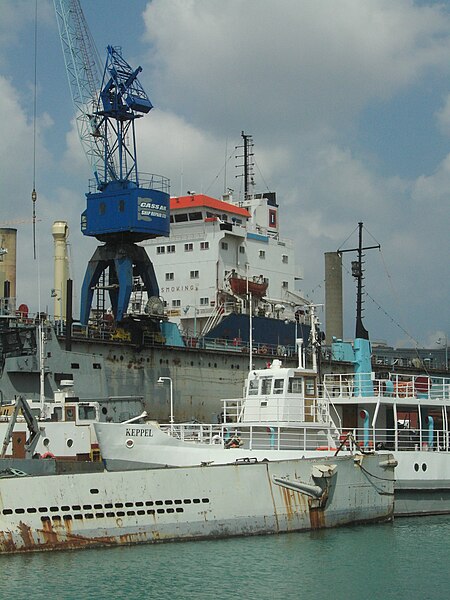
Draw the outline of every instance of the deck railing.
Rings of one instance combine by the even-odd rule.
[[[330,443],[334,430],[328,427],[308,426],[274,426],[270,424],[251,425],[243,423],[226,423],[213,425],[195,424],[173,424],[173,436],[185,442],[217,444],[225,448],[235,449],[239,448],[255,450],[286,450],[297,451],[334,450]],[[171,432],[171,425],[161,425],[161,429],[167,433]],[[340,444],[337,438],[335,444]]]
[[[411,375],[391,373],[389,379],[372,379],[370,373],[352,374],[325,374],[323,382],[323,396],[331,401],[344,401],[348,398],[352,401],[356,396],[367,397],[377,397],[397,399],[409,398],[422,401],[437,401],[445,403],[450,401],[450,378],[434,377],[427,375]]]

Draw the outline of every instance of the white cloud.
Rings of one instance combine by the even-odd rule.
[[[152,44],[151,59],[155,69],[152,87],[167,106],[183,114],[188,105],[191,119],[205,127],[223,131],[223,125],[238,127],[243,123],[253,131],[257,122],[268,138],[276,131],[280,137],[287,131],[297,132],[328,124],[334,127],[350,119],[369,101],[389,98],[403,88],[416,82],[426,68],[447,65],[450,46],[448,16],[438,8],[418,7],[405,0],[395,2],[351,0],[333,1],[285,0],[275,8],[270,0],[252,2],[209,0],[171,1],[155,0],[149,4],[144,16],[147,27],[147,38]]]

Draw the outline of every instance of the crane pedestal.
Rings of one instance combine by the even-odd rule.
[[[94,253],[88,264],[81,291],[81,309],[80,320],[83,325],[87,325],[89,317],[95,288],[99,281],[102,273],[109,269],[109,282],[108,289],[114,316],[117,321],[122,321],[126,313],[132,291],[134,275],[141,277],[145,289],[149,296],[159,296],[159,289],[153,265],[144,248],[132,243],[117,242],[107,242],[106,244],[98,247]]]

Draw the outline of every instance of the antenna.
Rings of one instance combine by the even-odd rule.
[[[36,136],[37,92],[37,0],[35,0],[35,17],[34,40],[34,88],[33,111],[33,188],[31,196],[32,202],[32,229],[33,251],[33,259],[36,260],[36,202],[37,198],[36,187]]]
[[[358,257],[357,261],[352,261],[352,274],[357,281],[357,302],[356,325],[356,332],[355,337],[368,340],[369,336],[368,332],[365,328],[362,321],[363,303],[363,282],[364,278],[363,257],[363,251],[371,249],[381,249],[380,243],[379,245],[363,247],[362,242],[362,238],[363,222],[358,222],[359,238],[359,243],[357,248],[341,250],[343,249],[338,249],[337,253],[352,252],[358,252]]]

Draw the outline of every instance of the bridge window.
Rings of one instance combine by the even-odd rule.
[[[276,394],[282,394],[283,392],[283,388],[284,380],[282,379],[276,379],[274,380],[273,393]]]
[[[271,390],[272,378],[263,378],[262,381],[261,390],[261,394],[270,394],[271,392]]]
[[[257,395],[258,393],[258,381],[257,379],[253,379],[249,381],[248,391],[248,395]]]
[[[289,379],[288,392],[298,394],[302,392],[302,379],[301,377],[299,378],[291,378]]]

